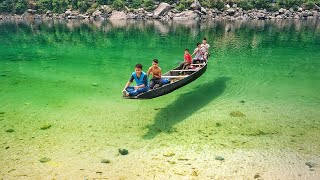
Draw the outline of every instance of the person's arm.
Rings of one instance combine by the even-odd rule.
[[[126,87],[130,87],[128,86],[134,81],[132,80],[134,79],[132,75],[129,80],[126,84],[123,90],[126,90],[128,88]]]
[[[132,82],[128,81],[125,86],[123,90],[126,90],[127,88],[127,86],[128,88],[131,83]]]
[[[147,72],[147,76],[149,76],[151,72],[151,68],[153,67],[150,67]]]
[[[191,56],[192,56],[198,52],[198,48],[196,48]]]

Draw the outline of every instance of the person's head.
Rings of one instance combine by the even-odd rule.
[[[139,63],[135,65],[135,71],[137,75],[140,75],[142,71],[142,64]]]
[[[198,47],[200,47],[201,44],[199,42],[195,45]]]
[[[207,43],[206,37],[205,39],[204,37],[202,43],[205,44]]]
[[[158,67],[158,60],[157,59],[153,59],[152,64],[153,67]]]
[[[185,49],[185,54],[189,54],[189,49]]]

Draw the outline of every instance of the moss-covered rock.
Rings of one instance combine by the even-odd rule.
[[[243,113],[239,111],[233,111],[229,113],[231,114],[230,115],[233,117],[245,117],[247,116]]]

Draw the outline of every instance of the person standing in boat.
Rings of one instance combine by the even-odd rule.
[[[162,71],[158,64],[158,60],[157,59],[153,59],[152,64],[152,66],[148,69],[147,74],[148,77],[151,73],[153,77],[152,78],[150,81],[150,83],[149,88],[152,89],[154,88],[156,84],[160,84],[158,85],[161,86],[161,81]]]
[[[203,55],[203,59],[206,60],[207,60],[210,54],[209,51],[210,46],[207,42],[206,38],[203,38],[203,40],[201,46],[201,51],[203,52],[201,52]]]
[[[129,80],[125,86],[122,92],[124,97],[133,96],[135,96],[141,93],[145,92],[149,90],[148,83],[148,78],[146,73],[142,71],[142,65],[139,63],[135,65],[135,72],[133,72]],[[136,83],[136,86],[130,86],[130,85],[133,81],[134,79]]]
[[[189,49],[185,49],[184,58],[184,62],[183,62],[180,64],[178,69],[187,69],[188,67],[192,62],[192,58],[189,52]]]

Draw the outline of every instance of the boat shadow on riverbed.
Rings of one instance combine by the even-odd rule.
[[[181,122],[199,110],[208,104],[213,100],[218,97],[223,93],[226,88],[226,82],[232,78],[226,77],[221,77],[213,81],[203,84],[199,86],[194,90],[190,92],[182,94],[174,101],[170,104],[165,107],[160,109],[156,116],[153,124],[147,126],[148,131],[144,136],[143,134],[143,139],[152,139],[162,132],[166,133],[170,133],[174,132],[173,126],[178,123]]]

